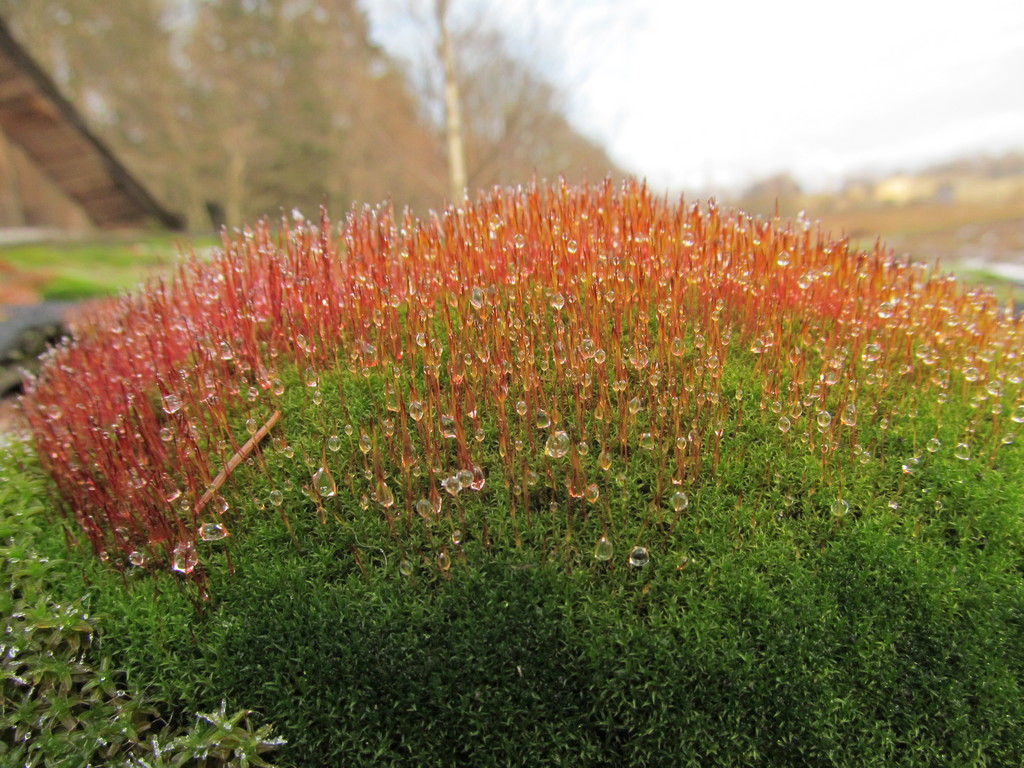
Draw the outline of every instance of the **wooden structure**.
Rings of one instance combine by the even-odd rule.
[[[21,150],[30,162],[73,202],[77,204],[95,226],[103,228],[132,228],[155,222],[172,229],[182,229],[182,218],[163,208],[126,169],[106,146],[90,132],[81,116],[61,94],[53,82],[11,35],[5,24],[0,19],[0,129],[10,142]]]

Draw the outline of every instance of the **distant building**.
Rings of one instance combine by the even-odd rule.
[[[939,190],[939,182],[933,178],[904,174],[900,174],[885,178],[877,183],[874,190],[874,197],[877,202],[895,205],[905,205],[917,202],[923,202],[935,199]]]
[[[90,132],[81,116],[61,94],[53,82],[11,35],[0,20],[0,227],[133,228],[154,224],[178,230],[184,225],[181,218],[163,208],[127,170],[106,146]]]

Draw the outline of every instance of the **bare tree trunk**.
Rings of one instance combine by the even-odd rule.
[[[467,183],[465,144],[464,130],[462,121],[460,92],[457,80],[453,49],[446,21],[447,0],[435,0],[435,11],[439,32],[439,52],[443,63],[444,81],[444,98],[449,182],[449,191],[452,202],[456,202],[464,195]]]
[[[226,224],[230,227],[241,227],[243,222],[243,208],[245,189],[245,179],[247,164],[247,160],[240,144],[236,146],[229,152],[224,210]]]

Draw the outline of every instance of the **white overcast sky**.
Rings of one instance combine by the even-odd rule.
[[[564,88],[571,119],[583,131],[603,143],[617,162],[661,188],[736,187],[775,172],[788,171],[812,186],[832,185],[848,174],[910,169],[962,154],[1024,150],[1024,0],[858,0],[854,2],[808,0],[449,0],[456,16],[477,14],[501,27]],[[378,41],[398,56],[416,46],[402,29],[402,9],[426,0],[364,0]]]

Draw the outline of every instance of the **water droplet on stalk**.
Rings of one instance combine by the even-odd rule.
[[[276,489],[271,491],[268,495],[268,499],[272,506],[278,507],[282,505],[283,501],[283,495],[281,491]]]
[[[408,414],[415,422],[419,422],[422,418],[424,414],[424,408],[423,403],[417,400],[409,401],[408,407],[407,405]]]
[[[681,512],[689,506],[689,495],[682,491],[676,491],[670,498],[670,505],[675,512]]]
[[[182,407],[182,401],[176,394],[167,394],[162,399],[164,413],[171,414],[178,412]]]
[[[561,459],[568,453],[571,443],[566,431],[559,430],[552,433],[545,442],[545,454],[551,458],[556,459]]]
[[[452,496],[456,496],[462,491],[462,485],[457,473],[445,478],[442,482],[442,486],[444,490]]]
[[[606,536],[602,536],[596,544],[593,555],[595,560],[602,561],[606,561],[610,560],[613,554],[612,544]]]
[[[544,429],[550,426],[551,422],[550,418],[546,412],[542,409],[538,409],[536,413],[535,420],[536,427],[539,429]]]
[[[855,426],[857,422],[857,418],[856,407],[852,404],[846,406],[842,414],[841,419],[842,423],[847,426]]]
[[[403,576],[407,577],[411,575],[413,571],[413,567],[411,562],[406,558],[402,558],[399,563],[398,567],[399,573]]]
[[[954,452],[955,457],[961,460],[966,461],[970,460],[971,456],[971,453],[969,445],[961,442],[956,445]]]
[[[648,551],[645,547],[637,545],[631,551],[629,557],[629,564],[634,567],[644,567],[649,561],[649,555]]]
[[[341,447],[341,439],[336,435],[331,435],[328,439],[326,446],[331,452],[338,452]]]
[[[839,517],[846,515],[849,510],[849,503],[842,499],[835,499],[831,505],[831,511],[834,516]]]
[[[337,492],[336,484],[330,473],[325,467],[321,467],[313,474],[313,484],[318,494],[322,498],[329,498],[335,496]]]
[[[599,499],[600,493],[598,485],[595,482],[587,485],[584,491],[584,499],[590,503],[595,503]]]
[[[189,542],[178,543],[172,553],[172,569],[185,574],[191,573],[197,564],[198,560],[193,543]]]
[[[453,439],[457,437],[456,427],[456,423],[453,417],[449,415],[442,415],[440,418],[440,427],[442,436],[449,439]]]
[[[220,540],[228,536],[228,530],[223,524],[211,522],[202,525],[199,530],[199,536],[202,541],[213,541]]]
[[[450,558],[446,552],[442,551],[438,556],[437,560],[438,566],[441,571],[448,571],[451,566],[451,562]]]
[[[145,554],[139,551],[133,551],[129,553],[128,559],[131,565],[138,567],[144,566],[146,559]]]

